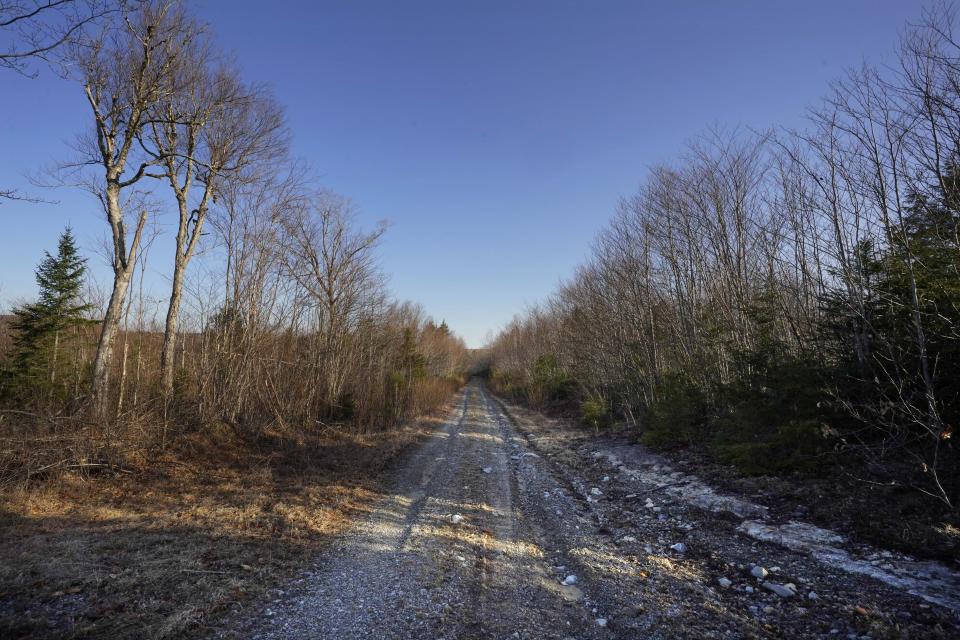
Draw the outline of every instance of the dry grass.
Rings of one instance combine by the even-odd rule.
[[[328,435],[313,441],[285,442],[270,438],[255,444],[242,444],[225,434],[193,438],[181,449],[132,472],[95,476],[65,474],[31,486],[5,490],[0,497],[0,637],[164,638],[197,635],[236,603],[249,601],[298,572],[320,547],[347,527],[355,515],[368,509],[380,495],[388,464],[437,425],[438,417],[420,420],[415,427],[369,436]]]

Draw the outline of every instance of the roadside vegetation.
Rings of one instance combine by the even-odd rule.
[[[0,432],[8,444],[0,454],[0,481],[7,485],[71,470],[116,469],[176,446],[179,439],[197,431],[226,429],[244,442],[269,437],[292,441],[317,433],[379,431],[437,409],[462,382],[467,349],[446,324],[433,322],[418,305],[393,299],[375,254],[387,227],[362,228],[348,199],[320,187],[303,164],[289,155],[291,139],[281,107],[264,86],[244,80],[240,70],[219,50],[209,26],[196,20],[182,2],[75,2],[3,7],[3,21],[15,43],[4,64],[13,72],[36,72],[38,56],[56,67],[86,100],[88,125],[75,144],[78,155],[54,169],[55,180],[84,186],[102,206],[108,241],[105,256],[113,274],[104,287],[88,278],[89,256],[82,255],[69,228],[61,234],[56,252],[37,257],[38,299],[20,304],[0,324]],[[165,275],[170,290],[158,297],[144,277],[148,266]],[[173,242],[163,236],[161,224],[171,223]]]
[[[673,162],[651,168],[637,193],[624,199],[596,241],[590,259],[545,302],[515,319],[492,343],[488,354],[492,384],[500,393],[574,416],[593,429],[623,424],[641,441],[656,448],[680,450],[735,467],[742,473],[789,476],[850,491],[852,478],[872,496],[864,511],[884,514],[891,528],[920,519],[944,548],[957,549],[960,461],[954,434],[960,415],[960,202],[960,59],[953,12],[940,6],[904,32],[895,69],[864,66],[836,79],[801,131],[712,130],[692,141]]]
[[[467,352],[461,339],[414,304],[393,299],[376,259],[386,227],[363,228],[348,199],[324,189],[289,151],[291,139],[282,108],[263,85],[248,81],[182,1],[74,1],[0,4],[0,28],[11,45],[0,57],[2,73],[45,74],[48,63],[86,99],[86,124],[70,157],[53,171],[52,182],[83,187],[102,205],[107,255],[85,255],[70,230],[50,230],[51,252],[37,258],[37,297],[15,305],[0,323],[0,634],[21,637],[177,637],[295,573],[310,555],[378,495],[382,473],[397,455],[432,427],[431,418],[464,382]],[[104,258],[111,268],[108,282],[94,283],[88,265]],[[3,208],[18,209],[28,195],[2,189]],[[166,291],[157,296],[146,270],[163,273]]]

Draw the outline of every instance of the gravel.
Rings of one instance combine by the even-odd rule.
[[[737,524],[764,511],[743,497],[719,495],[708,488],[677,489],[685,478],[635,445],[578,431],[528,411],[502,405],[474,381],[444,426],[407,461],[371,513],[359,516],[355,527],[273,597],[237,612],[214,637],[275,639],[340,638],[557,638],[859,638],[868,637],[952,638],[960,633],[957,614],[867,575],[832,568],[802,552],[738,532]],[[725,576],[751,574],[760,588],[735,583]],[[767,572],[760,560],[778,565],[778,572]],[[717,513],[718,505],[734,516]]]
[[[556,572],[563,562],[553,562],[553,545],[524,523],[523,502],[534,500],[550,505],[549,519],[581,523],[575,502],[554,482],[521,485],[517,469],[538,464],[538,456],[529,456],[515,444],[509,424],[477,383],[470,385],[443,428],[414,454],[375,509],[303,573],[270,600],[237,612],[214,636],[222,638],[296,639],[319,638],[510,638],[615,638],[598,620],[595,603],[581,589],[575,574]]]
[[[751,575],[758,579],[763,579],[767,577],[769,573],[767,569],[758,565],[756,565],[751,568]]]

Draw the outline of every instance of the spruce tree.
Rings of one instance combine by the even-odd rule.
[[[36,279],[40,290],[37,302],[26,304],[13,310],[14,319],[12,325],[15,334],[12,357],[6,377],[5,392],[20,395],[29,389],[42,387],[55,382],[60,348],[64,330],[86,323],[85,315],[92,306],[82,301],[82,290],[86,269],[86,259],[80,256],[71,230],[68,226],[59,238],[57,254],[52,256],[48,251],[36,270]]]

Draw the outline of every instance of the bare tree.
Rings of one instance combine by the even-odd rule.
[[[321,192],[307,209],[297,208],[282,220],[288,250],[284,257],[287,271],[305,293],[314,312],[318,339],[315,357],[323,379],[323,402],[328,409],[334,409],[339,401],[348,369],[351,346],[350,332],[359,326],[367,315],[372,314],[384,301],[382,278],[376,266],[373,252],[386,227],[382,225],[368,233],[357,232],[352,226],[353,215],[346,201],[328,192]]]
[[[249,424],[255,401],[251,398],[270,383],[265,381],[274,374],[270,355],[278,356],[270,332],[283,324],[283,317],[291,297],[288,284],[284,282],[281,266],[283,250],[279,220],[295,207],[303,206],[306,195],[302,170],[295,168],[281,174],[267,174],[254,181],[230,181],[225,184],[211,217],[212,228],[223,253],[223,305],[208,322],[209,346],[213,353],[203,374],[208,383],[203,386],[204,403],[214,416],[238,428],[241,422]]]
[[[109,371],[113,360],[114,344],[123,312],[123,304],[135,266],[148,211],[144,207],[139,211],[131,234],[128,228],[128,206],[138,184],[162,158],[141,152],[141,143],[145,127],[155,106],[167,97],[165,92],[171,85],[170,74],[176,67],[179,54],[194,35],[185,21],[181,7],[174,1],[138,5],[134,11],[124,12],[113,28],[97,39],[86,41],[75,46],[73,56],[78,79],[82,84],[93,116],[94,136],[81,138],[80,151],[84,156],[76,168],[99,166],[102,172],[101,177],[88,182],[87,186],[101,202],[111,232],[112,248],[113,288],[103,320],[93,368],[92,394],[98,414],[105,415]]]
[[[0,67],[27,75],[30,63],[36,60],[48,61],[53,54],[84,37],[86,31],[96,28],[103,20],[120,11],[122,2],[116,0],[0,0],[0,36],[3,40],[0,51]]]
[[[263,86],[244,85],[235,68],[217,61],[217,55],[197,24],[192,24],[187,30],[194,34],[169,76],[171,84],[163,100],[153,105],[147,137],[150,154],[160,167],[160,174],[169,185],[176,199],[178,216],[170,298],[166,318],[161,356],[161,383],[165,394],[169,395],[173,388],[174,356],[185,273],[200,241],[211,204],[227,180],[250,180],[253,172],[274,170],[285,152],[286,144],[282,111]]]
[[[111,0],[0,0],[0,67],[25,75],[34,75],[30,70],[30,63],[37,60],[49,61],[52,54],[59,53],[79,41],[87,31],[99,25],[110,15],[119,11],[119,3]],[[4,199],[40,203],[38,198],[26,195],[13,189],[1,188],[0,193],[0,205]]]

